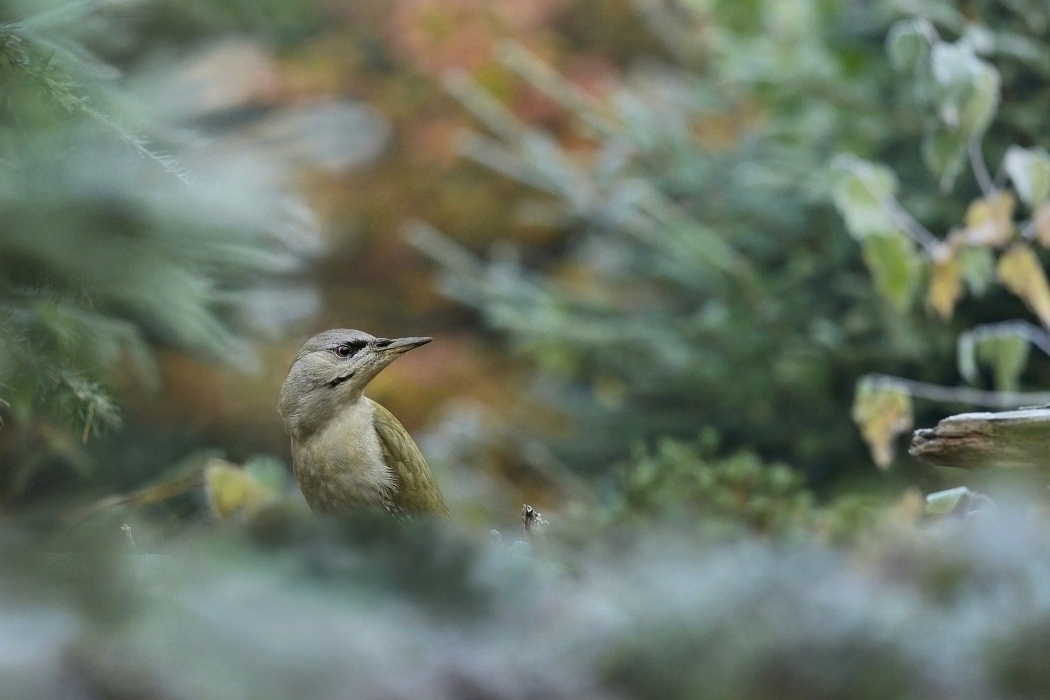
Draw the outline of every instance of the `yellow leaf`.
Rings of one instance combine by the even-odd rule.
[[[211,459],[204,470],[206,489],[212,510],[221,518],[226,518],[242,510],[250,514],[274,495],[272,491],[239,466],[222,459]]]
[[[1044,204],[1035,213],[1033,219],[1037,239],[1042,246],[1050,248],[1050,204]]]
[[[892,463],[895,453],[895,442],[898,436],[911,430],[913,423],[911,396],[896,389],[878,385],[874,382],[862,380],[858,386],[852,410],[852,418],[859,428],[877,466],[883,470]]]
[[[967,241],[970,245],[998,247],[1004,245],[1012,238],[1014,231],[1013,217],[1016,203],[1013,193],[999,192],[986,199],[976,199],[970,205],[965,216]]]
[[[1044,327],[1050,328],[1050,289],[1045,272],[1033,250],[1027,244],[1016,244],[1000,257],[997,268],[998,277],[1008,290],[1022,299],[1039,318]]]
[[[933,262],[931,279],[926,301],[928,306],[934,310],[942,319],[946,320],[951,318],[956,304],[963,294],[962,271],[959,263],[954,257],[950,257],[945,260]]]

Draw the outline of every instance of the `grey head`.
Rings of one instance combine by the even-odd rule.
[[[405,352],[430,342],[432,337],[414,337],[395,339],[377,338],[361,331],[350,329],[332,329],[318,334],[305,343],[299,351],[283,384],[278,409],[284,421],[286,429],[293,438],[305,438],[321,427],[345,405],[358,400],[367,384],[383,369]]]

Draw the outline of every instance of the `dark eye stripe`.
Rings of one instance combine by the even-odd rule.
[[[364,348],[367,343],[360,341],[351,341],[337,346],[332,350],[340,357],[347,358],[352,356]]]

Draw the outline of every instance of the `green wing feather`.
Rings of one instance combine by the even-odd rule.
[[[386,463],[395,472],[397,487],[390,500],[394,509],[410,514],[431,514],[446,518],[450,517],[450,513],[431,472],[417,445],[399,421],[383,406],[366,398],[374,406],[374,424]]]

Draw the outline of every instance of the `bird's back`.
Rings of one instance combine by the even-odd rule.
[[[429,467],[415,442],[396,418],[381,405],[367,398],[361,399],[370,403],[373,409],[373,422],[386,465],[394,473],[395,487],[389,498],[394,510],[408,514],[430,514],[445,518],[450,517],[450,513]]]

